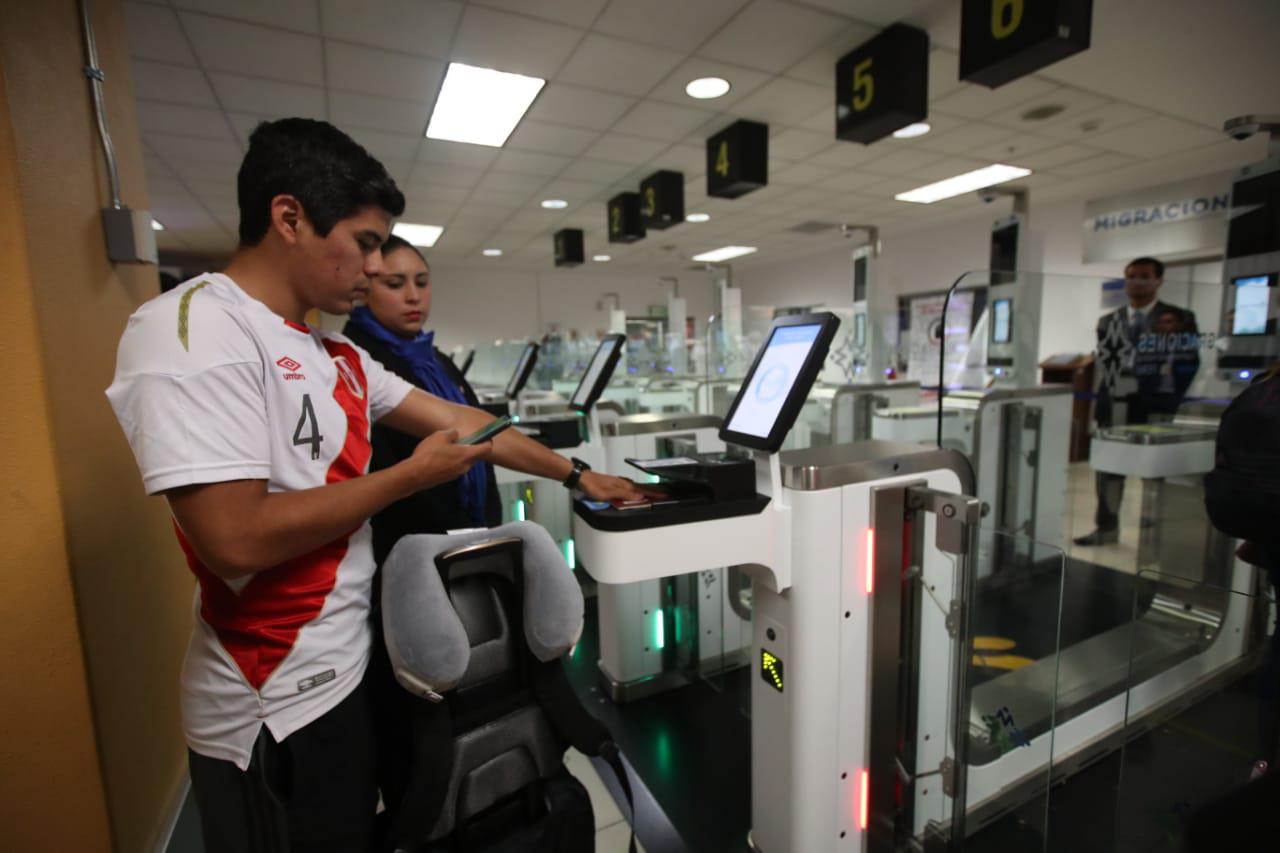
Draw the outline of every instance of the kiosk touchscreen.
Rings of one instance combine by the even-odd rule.
[[[725,442],[773,453],[777,452],[794,423],[823,364],[839,324],[839,318],[828,312],[787,316],[775,320],[767,340],[756,356],[725,418],[719,437]]]
[[[504,395],[510,399],[514,399],[524,387],[529,379],[536,362],[539,345],[535,343],[528,343],[524,349],[513,373],[504,391]]]
[[[992,308],[991,343],[996,344],[1007,344],[1012,342],[1012,331],[1011,327],[1012,313],[1012,298],[1001,298],[993,301]]]
[[[1271,331],[1274,323],[1269,323],[1270,310],[1275,277],[1270,275],[1241,276],[1232,280],[1233,296],[1231,334],[1239,336],[1251,336],[1264,335]]]
[[[619,332],[605,336],[598,347],[571,399],[569,408],[583,414],[588,413],[601,396],[611,377],[620,357],[627,337]]]

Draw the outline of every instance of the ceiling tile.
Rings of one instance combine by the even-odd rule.
[[[478,183],[477,187],[498,190],[511,190],[532,193],[542,188],[546,182],[544,176],[529,175],[489,171]]]
[[[672,71],[683,58],[681,54],[664,49],[636,44],[592,33],[583,40],[558,76],[559,80],[632,95],[645,95]]]
[[[539,202],[544,198],[557,198],[567,201],[570,205],[569,210],[575,212],[583,206],[591,202],[601,200],[603,185],[595,182],[587,182],[561,178],[555,178],[544,185],[538,192]],[[543,211],[550,215],[556,211]]]
[[[424,139],[418,153],[417,160],[448,165],[455,165],[478,169],[486,167],[494,163],[502,149],[484,146],[441,140]]]
[[[836,172],[833,168],[807,163],[796,163],[779,170],[770,176],[770,182],[782,185],[808,185],[832,176]]]
[[[1089,111],[1106,104],[1106,98],[1071,87],[1059,87],[1043,94],[1030,101],[991,114],[984,120],[990,123],[1028,132],[1038,132],[1042,126],[1075,120]],[[1029,110],[1048,105],[1063,107],[1062,112],[1043,120],[1028,120],[1021,117]]]
[[[128,44],[130,56],[137,58],[184,65],[196,65],[196,60],[180,27],[177,17],[171,9],[139,3],[128,2],[124,4],[125,10]]]
[[[899,148],[875,158],[864,164],[861,168],[878,174],[893,175],[903,175],[912,174],[918,170],[931,164],[939,162],[944,158],[938,153],[922,149],[909,149]]]
[[[682,105],[702,105],[709,109],[726,110],[770,80],[769,74],[701,57],[692,57],[682,63],[659,83],[647,97],[651,99]],[[694,79],[715,76],[727,80],[731,86],[730,91],[720,98],[700,101],[689,97],[684,88]]]
[[[654,169],[664,169],[682,172],[686,179],[705,173],[706,156],[705,147],[693,145],[681,144],[672,147],[663,152],[654,159],[651,164]]]
[[[841,191],[855,191],[883,180],[882,176],[868,172],[856,170],[848,170],[823,179],[823,185],[828,188]]]
[[[172,151],[168,151],[165,155],[172,169],[184,182],[191,183],[199,181],[207,181],[211,183],[221,183],[227,186],[235,186],[237,177],[239,162],[235,160],[219,160],[177,159]],[[143,138],[149,144],[154,144],[151,139]]]
[[[217,107],[217,101],[204,74],[201,70],[138,60],[132,60],[131,73],[135,98],[195,106]]]
[[[577,159],[562,172],[561,177],[576,180],[606,184],[616,181],[631,171],[631,165],[622,163],[594,161],[586,159]]]
[[[369,48],[328,41],[326,45],[325,58],[327,83],[331,89],[419,102],[425,107],[434,103],[444,71],[444,64],[439,61],[395,54]]]
[[[995,89],[966,83],[950,93],[934,99],[929,109],[967,118],[981,118],[1042,97],[1057,88],[1054,84],[1033,76],[1026,76]]]
[[[671,146],[664,141],[641,138],[612,133],[608,133],[602,136],[582,154],[592,159],[638,165],[649,161]]]
[[[602,130],[608,129],[636,102],[635,98],[594,90],[554,81],[546,85],[526,115],[530,118],[542,122]]]
[[[970,122],[943,133],[929,133],[913,147],[937,152],[953,154],[965,154],[983,147],[995,145],[1011,135],[1007,129],[978,122]]]
[[[526,119],[517,128],[509,138],[505,147],[517,150],[531,150],[560,155],[578,156],[599,134],[593,131],[542,123]]]
[[[1222,132],[1164,116],[1157,116],[1110,131],[1101,131],[1090,135],[1087,140],[1090,145],[1117,152],[1145,158],[1157,157],[1177,151],[1187,150],[1217,143],[1223,140]]]
[[[206,69],[231,72],[274,80],[314,85],[323,78],[320,38],[312,36],[285,32],[260,26],[214,18],[184,11],[181,19],[201,63]]]
[[[830,148],[811,156],[808,162],[843,169],[861,166],[884,152],[882,148],[841,141],[839,141]]]
[[[785,76],[824,86],[830,91],[834,86],[835,66],[839,59],[878,33],[878,28],[861,24],[848,25],[838,36],[811,51],[785,71]]]
[[[411,223],[440,225],[452,219],[461,205],[461,200],[451,200],[441,197],[440,192],[447,189],[454,191],[461,192],[465,195],[467,191],[448,188],[440,188],[435,191],[406,191],[406,207],[402,216],[398,217],[398,221]]]
[[[958,62],[959,56],[957,51],[935,46],[931,50],[929,56],[928,83],[928,95],[930,99],[937,99],[961,87],[962,83],[959,79]]]
[[[847,27],[847,20],[809,9],[773,0],[755,0],[699,50],[699,55],[752,68],[780,73],[815,51]]]
[[[321,119],[327,118],[323,88],[270,81],[220,73],[211,73],[209,77],[221,103],[227,111],[244,112],[274,118],[293,116]]]
[[[990,160],[980,160],[975,158],[965,157],[948,156],[930,163],[922,164],[907,172],[900,172],[895,174],[908,174],[915,179],[917,184],[922,184],[935,181],[976,170],[991,164]]]
[[[384,50],[391,50],[443,59],[448,56],[449,47],[462,12],[462,4],[451,0],[432,0],[426,3],[419,0],[362,0],[358,4],[347,0],[321,0],[321,17],[324,35],[331,38],[369,45]]]
[[[259,0],[171,0],[172,6],[186,10],[200,12],[316,35],[320,30],[315,0],[274,0],[266,4]]]
[[[656,101],[646,100],[639,103],[620,121],[611,129],[616,132],[630,135],[671,141],[685,137],[715,117],[715,113]]]
[[[1091,139],[1094,134],[1108,132],[1154,116],[1152,111],[1128,103],[1110,102],[1075,116],[1059,121],[1049,121],[1044,127],[1036,129],[1038,134],[1063,140],[1091,144]]]
[[[978,147],[967,153],[990,162],[1010,163],[1016,165],[1022,165],[1025,158],[1035,153],[1057,146],[1057,140],[1026,133],[1010,133],[995,142]]]
[[[407,204],[429,206],[435,205],[459,207],[468,198],[473,188],[469,187],[444,186],[437,183],[420,182],[412,175],[408,187],[411,192],[407,192]],[[403,219],[410,221],[422,221],[411,218],[407,212]]]
[[[591,27],[595,30],[630,40],[644,42],[688,52],[699,46],[741,8],[746,5],[747,0],[699,0],[693,3],[686,0],[646,0],[640,3],[633,0],[613,0]]]
[[[1035,170],[1050,169],[1062,164],[1080,160],[1101,153],[1099,150],[1078,145],[1065,144],[1034,153],[1020,158],[1019,165]]]
[[[395,134],[363,128],[343,128],[350,136],[378,160],[413,160],[419,145],[420,139],[417,135]]]
[[[148,146],[176,170],[181,171],[182,163],[207,162],[230,164],[237,168],[243,156],[243,152],[239,143],[230,139],[214,140],[164,133],[148,133],[144,135]]]
[[[503,151],[497,158],[494,165],[495,170],[520,174],[546,177],[559,174],[572,160],[567,157],[542,153],[522,151]]]
[[[526,205],[531,203],[531,192],[512,189],[498,189],[483,187],[479,187],[472,193],[471,201],[481,204],[503,206],[514,208]]]
[[[1134,158],[1115,153],[1104,153],[1085,159],[1072,162],[1055,167],[1052,172],[1066,177],[1077,178],[1112,170],[1133,164],[1137,162]]]
[[[136,105],[139,128],[145,133],[169,133],[218,140],[238,142],[224,114],[217,110],[165,104],[139,100]]]
[[[427,121],[427,107],[421,102],[398,100],[333,91],[329,96],[329,112],[331,121],[342,128],[365,128],[409,135],[420,136],[424,133]]]
[[[769,140],[769,155],[794,160],[801,160],[831,147],[834,141],[830,136],[803,130],[774,128]]]
[[[582,35],[581,30],[476,6],[467,6],[452,47],[451,58],[456,61],[478,66],[550,79],[563,65]]]
[[[831,111],[834,126],[834,101],[831,88],[785,78],[775,78],[737,103],[734,109],[735,114],[755,120],[776,124],[792,124],[803,121],[824,107]]]
[[[583,28],[590,27],[608,0],[539,0],[535,3],[531,3],[527,0],[472,0],[478,5],[492,7]]]

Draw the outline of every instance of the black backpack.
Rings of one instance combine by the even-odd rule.
[[[1260,545],[1273,559],[1280,556],[1280,373],[1273,373],[1244,390],[1226,409],[1221,418],[1216,439],[1214,468],[1205,476],[1205,503],[1208,516],[1215,527],[1233,537]]]

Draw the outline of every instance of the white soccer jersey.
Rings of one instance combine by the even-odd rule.
[[[116,375],[107,395],[131,445],[149,495],[183,485],[262,478],[273,492],[307,489],[366,474],[370,457],[370,424],[400,404],[412,387],[341,335],[323,333],[284,320],[223,275],[209,274],[193,279],[140,307],[132,316],[119,345]],[[370,654],[369,603],[374,563],[367,521],[346,536],[278,566],[234,582],[224,581],[201,564],[175,523],[178,538],[197,581],[194,627],[182,672],[182,709],[186,739],[193,751],[248,767],[253,743],[264,723],[278,742],[336,706],[361,680]]]

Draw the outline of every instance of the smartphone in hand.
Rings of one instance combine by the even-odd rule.
[[[458,440],[458,444],[467,445],[473,445],[487,441],[515,424],[518,420],[517,416],[508,415],[496,419],[475,432]]]

